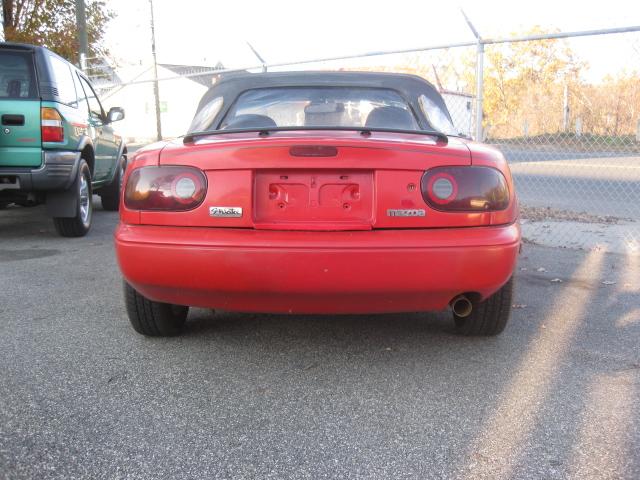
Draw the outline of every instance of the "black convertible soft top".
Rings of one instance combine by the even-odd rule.
[[[422,128],[430,130],[434,129],[422,112],[418,102],[420,95],[424,95],[432,101],[450,121],[451,118],[443,99],[431,83],[419,76],[407,74],[371,72],[339,71],[302,71],[304,72],[238,73],[222,74],[217,83],[210,88],[200,101],[196,114],[213,100],[219,97],[223,98],[223,107],[211,123],[212,129],[216,129],[239,95],[248,90],[262,88],[285,87],[340,87],[381,88],[393,90],[403,97],[422,124]]]

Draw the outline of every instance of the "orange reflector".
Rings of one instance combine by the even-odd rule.
[[[47,107],[43,107],[42,109],[41,107],[41,119],[44,120],[56,120],[60,122],[62,122],[62,118],[58,111],[56,109]]]

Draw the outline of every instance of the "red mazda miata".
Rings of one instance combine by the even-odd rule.
[[[154,144],[138,151],[130,162],[124,180],[120,222],[115,235],[116,252],[123,275],[127,311],[134,329],[142,334],[160,336],[179,334],[185,322],[189,306],[250,312],[333,314],[430,311],[451,307],[457,330],[467,335],[495,335],[504,329],[510,314],[514,270],[521,241],[516,194],[508,165],[498,150],[457,136],[443,99],[430,83],[414,75],[350,72],[286,73],[224,75],[204,96],[187,135],[177,140]]]

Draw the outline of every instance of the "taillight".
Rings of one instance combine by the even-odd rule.
[[[202,171],[196,168],[183,166],[163,166],[159,167],[142,167],[132,171],[128,178],[124,195],[124,203],[127,208],[137,210],[166,210],[181,211],[190,210],[201,204],[204,199],[207,187],[205,175]]]
[[[461,166],[459,167],[439,167],[431,169],[424,173],[421,183],[422,194],[425,202],[435,209],[446,211],[494,211],[507,209],[509,202],[509,192],[506,180],[502,173],[494,168],[479,166]]]
[[[335,146],[311,145],[295,145],[289,148],[290,155],[300,157],[332,157],[337,155],[338,151]]]
[[[64,131],[62,118],[60,114],[56,109],[48,107],[43,107],[41,110],[41,132],[42,142],[64,142]]]

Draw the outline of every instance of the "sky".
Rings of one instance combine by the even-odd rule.
[[[249,41],[268,63],[275,63],[384,50],[412,48],[475,40],[460,11],[462,7],[483,37],[502,37],[527,30],[536,25],[563,31],[570,31],[640,25],[640,0],[581,1],[541,0],[534,1],[496,0],[445,2],[402,0],[385,1],[337,0],[310,1],[298,0],[180,0],[154,0],[157,57],[160,63],[188,64],[213,66],[220,60],[228,69],[252,66],[259,63],[247,45]],[[105,44],[117,59],[131,63],[147,63],[151,60],[149,0],[108,0],[108,5],[117,15],[108,28]],[[571,46],[578,55],[589,62],[590,70],[584,74],[595,81],[608,73],[614,73],[623,68],[640,70],[640,32],[626,35],[612,35],[571,40]],[[384,58],[371,59],[372,64],[379,65],[385,62]]]

